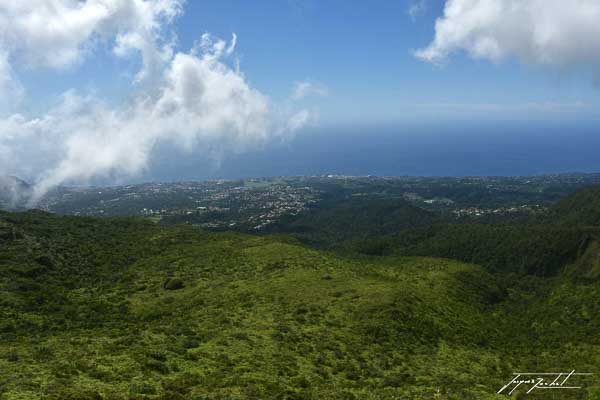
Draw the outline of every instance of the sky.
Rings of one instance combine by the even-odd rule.
[[[424,62],[413,53],[427,46],[435,36],[435,22],[444,12],[444,1],[373,0],[368,2],[335,0],[320,1],[301,0],[245,2],[224,0],[217,2],[199,2],[189,8],[189,14],[181,20],[181,24],[193,26],[207,16],[206,30],[225,36],[232,31],[238,32],[244,69],[250,79],[259,87],[264,88],[278,98],[286,97],[290,82],[304,79],[321,83],[329,89],[329,95],[318,103],[322,123],[335,124],[343,123],[394,122],[435,117],[440,115],[461,117],[472,114],[481,117],[510,116],[523,109],[529,119],[530,108],[564,108],[566,115],[573,114],[571,109],[599,103],[599,97],[590,71],[564,70],[561,65],[549,66],[519,62],[513,57],[502,60],[475,59],[459,50],[442,66]],[[597,115],[597,110],[581,110],[577,115]],[[541,111],[537,117],[543,120],[548,116]],[[193,29],[185,28],[186,33]]]
[[[600,3],[595,0],[376,0],[370,1],[316,0],[17,0],[0,4],[0,174],[17,175],[36,183],[38,198],[55,185],[184,178],[199,179],[240,176],[341,172],[389,174],[508,174],[552,172],[570,170],[600,170],[591,156],[582,156],[596,140],[594,130],[600,120],[600,45],[596,39],[600,33]],[[339,152],[333,164],[330,149]],[[451,152],[440,158],[441,150]]]

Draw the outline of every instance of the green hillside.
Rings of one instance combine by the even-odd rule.
[[[549,225],[512,225],[470,224],[442,224],[423,228],[403,230],[397,234],[358,240],[350,240],[344,245],[347,250],[366,254],[379,255],[394,254],[399,255],[443,257],[481,265],[498,274],[514,273],[542,276],[555,276],[561,272],[566,265],[576,260],[585,250],[588,244],[600,236],[600,228],[590,227],[576,227]]]
[[[592,186],[578,191],[560,201],[550,210],[549,221],[572,225],[596,226],[600,226],[600,186]]]
[[[600,286],[562,276],[554,278],[497,276],[478,266],[441,259],[409,257],[346,257],[309,249],[283,237],[259,237],[230,233],[205,233],[185,227],[163,228],[133,219],[96,219],[53,216],[38,212],[0,215],[0,399],[495,399],[504,397],[494,394],[517,369],[594,371],[600,364]],[[597,377],[587,381],[586,391],[561,392],[561,398],[600,398],[600,382]],[[577,276],[577,264],[568,269]]]
[[[287,216],[270,228],[270,232],[278,232],[291,233],[304,242],[317,247],[331,248],[340,246],[344,242],[351,239],[363,239],[375,236],[395,233],[403,229],[427,226],[441,219],[437,214],[412,205],[405,200],[392,198],[360,197],[340,198],[333,196],[334,198],[323,201],[319,206],[298,215]]]

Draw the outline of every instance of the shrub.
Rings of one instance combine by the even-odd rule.
[[[179,290],[184,288],[185,286],[184,281],[178,278],[174,278],[172,279],[168,279],[164,284],[164,288],[167,290]]]

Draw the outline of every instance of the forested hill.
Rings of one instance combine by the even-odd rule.
[[[562,200],[552,207],[549,213],[548,222],[558,222],[567,225],[573,226],[577,225],[582,226],[600,226],[600,186],[593,186],[578,191]]]
[[[440,215],[411,205],[402,200],[367,198],[355,198],[339,202],[330,202],[288,219],[275,227],[275,231],[290,233],[302,241],[312,246],[334,249],[342,253],[356,253],[372,255],[429,256],[448,258],[481,265],[494,272],[525,274],[544,276],[555,276],[585,253],[589,245],[600,241],[600,190],[597,186],[578,191],[559,202],[543,214],[517,219],[507,218],[495,224],[486,219],[467,219]]]
[[[577,259],[582,265],[572,264],[550,277],[528,274],[498,272],[476,265],[428,257],[337,255],[304,247],[293,238],[203,232],[188,226],[165,228],[136,219],[108,219],[60,217],[38,212],[0,215],[0,399],[88,400],[93,399],[212,399],[441,399],[480,400],[505,398],[494,393],[518,370],[575,370],[597,373],[582,383],[584,390],[561,392],[561,399],[597,399],[600,394],[600,336],[600,286],[593,275],[582,281],[577,278],[584,267],[588,275],[597,261],[597,247],[591,246]]]
[[[319,206],[297,215],[290,215],[268,228],[267,232],[276,233],[291,233],[303,241],[317,247],[334,248],[351,239],[361,239],[394,233],[404,229],[428,226],[442,219],[438,214],[415,206],[402,199],[394,198],[352,197],[340,199],[336,198],[323,201]]]

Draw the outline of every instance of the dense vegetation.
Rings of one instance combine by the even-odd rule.
[[[167,228],[133,218],[108,219],[60,217],[40,212],[0,213],[0,400],[183,399],[500,399],[496,392],[516,370],[593,372],[581,390],[512,395],[517,398],[600,399],[600,243],[594,220],[584,215],[522,225],[449,223],[405,204],[371,204],[355,215],[353,202],[322,210],[319,216],[304,219],[303,225],[324,227],[309,232],[331,241],[334,252],[312,249],[290,236],[254,236],[238,233],[209,233],[187,226]],[[564,207],[593,215],[593,211],[577,205],[577,196],[556,207],[558,213]]]
[[[307,212],[285,218],[268,228],[267,232],[280,232],[291,233],[304,242],[317,247],[336,247],[341,245],[349,239],[364,239],[396,232],[400,229],[428,226],[438,220],[439,216],[429,211],[416,207],[401,199],[381,199],[369,197],[351,197],[350,199],[334,197],[323,201],[318,206]]]
[[[271,228],[275,232],[292,234],[301,241],[312,246],[337,250],[343,254],[356,253],[371,255],[429,256],[446,258],[483,265],[490,271],[502,273],[508,272],[544,276],[554,276],[566,265],[577,259],[600,232],[600,187],[590,187],[575,193],[560,201],[547,212],[540,215],[509,215],[478,219],[462,218],[433,213],[414,206],[401,199],[353,198],[341,202],[338,198],[323,203],[309,211],[289,218]]]
[[[404,230],[398,234],[367,239],[350,241],[344,245],[347,249],[367,254],[376,255],[396,254],[401,255],[422,255],[449,258],[466,262],[480,264],[497,273],[508,273],[531,274],[541,276],[554,276],[567,264],[574,261],[586,250],[588,245],[600,232],[598,228],[572,228],[543,225],[524,226],[476,224],[447,224],[433,226],[420,229]]]
[[[557,203],[551,210],[548,218],[549,222],[559,222],[566,225],[600,226],[600,186],[592,186],[579,191]]]

